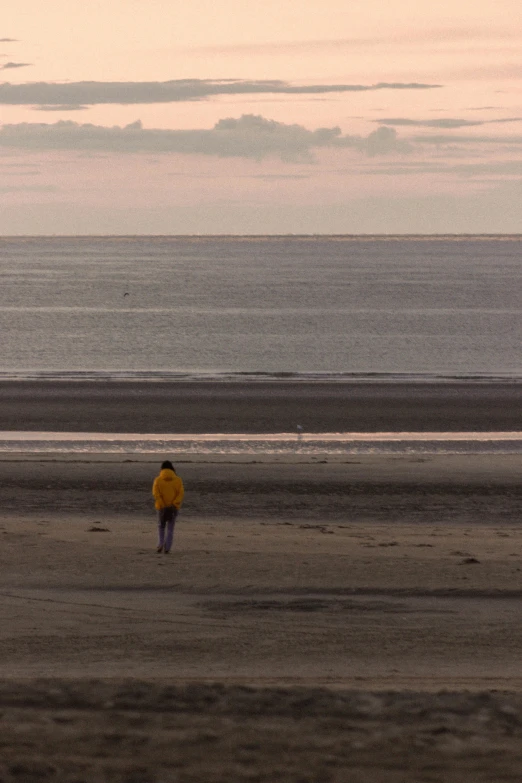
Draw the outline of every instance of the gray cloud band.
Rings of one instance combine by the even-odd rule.
[[[205,80],[189,79],[160,82],[118,82],[32,83],[16,84],[6,83],[0,84],[0,104],[9,105],[57,105],[144,104],[194,101],[220,95],[273,94],[320,94],[386,90],[413,90],[438,88],[442,85],[415,83],[379,83],[371,85],[292,85],[286,82],[277,80],[248,81],[238,80]]]
[[[489,120],[470,120],[454,118],[445,118],[425,120],[420,120],[405,118],[384,118],[373,120],[373,122],[386,125],[412,127],[422,127],[444,129],[457,129],[465,127],[481,126],[488,124],[500,124],[513,123],[522,121],[522,117],[511,117],[507,118],[500,118]]]
[[[26,63],[14,62],[11,61],[4,64],[0,67],[0,70],[18,69],[19,68],[29,67],[31,65],[30,63]]]
[[[353,148],[369,156],[373,156],[396,152],[408,152],[410,148],[406,142],[399,140],[393,128],[380,127],[365,137],[344,135],[338,127],[309,130],[299,124],[290,125],[253,115],[244,115],[238,119],[222,119],[211,129],[179,130],[144,129],[139,121],[123,127],[109,127],[65,121],[52,124],[26,123],[5,125],[0,128],[0,146],[32,150],[64,150],[124,153],[172,153],[260,159],[275,157],[287,162],[309,162],[313,160],[313,150],[319,148]]]

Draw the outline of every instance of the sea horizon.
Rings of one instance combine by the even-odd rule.
[[[278,238],[287,239],[340,238],[355,239],[392,238],[396,237],[402,239],[408,238],[421,239],[449,239],[490,238],[497,239],[522,238],[522,233],[492,233],[488,232],[480,233],[467,233],[463,232],[451,233],[420,233],[402,232],[386,233],[381,232],[373,233],[271,233],[267,234],[249,233],[173,233],[169,234],[153,233],[113,233],[105,234],[101,233],[83,234],[68,233],[20,234],[0,234],[0,240],[7,239],[98,239],[143,238],[216,239],[253,239]]]

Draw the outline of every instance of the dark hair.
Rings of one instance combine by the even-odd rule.
[[[167,460],[162,463],[161,468],[162,470],[165,469],[175,470],[173,465],[171,461]]]

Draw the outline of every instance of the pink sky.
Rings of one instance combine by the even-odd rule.
[[[0,234],[149,233],[396,233],[522,232],[519,204],[522,196],[521,13],[519,0],[471,1],[383,0],[264,0],[263,4],[237,0],[179,2],[175,0],[90,0],[20,0],[2,13],[0,39]]]

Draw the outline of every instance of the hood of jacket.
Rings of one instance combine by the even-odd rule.
[[[168,482],[172,482],[176,478],[176,474],[173,470],[169,469],[163,469],[160,471],[159,478],[162,480]]]

